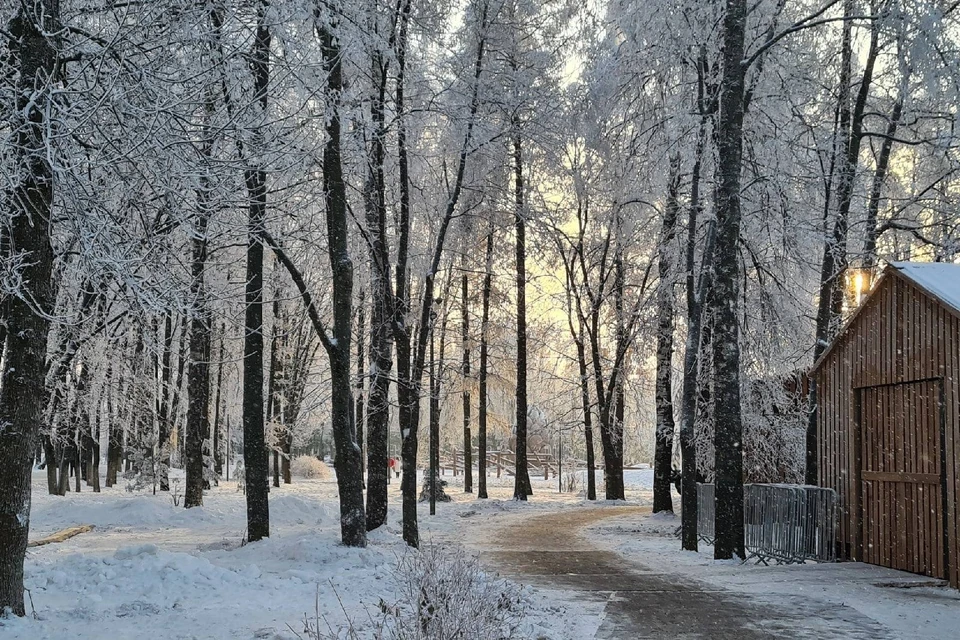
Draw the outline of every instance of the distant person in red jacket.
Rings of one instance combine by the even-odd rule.
[[[392,457],[388,458],[388,469],[394,471],[395,477],[399,478],[400,474],[400,470],[398,465],[396,459]]]

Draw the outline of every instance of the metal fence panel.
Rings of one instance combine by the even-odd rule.
[[[751,484],[744,486],[744,511],[745,545],[748,556],[764,562],[771,560],[781,563],[797,563],[809,560],[827,562],[836,561],[837,498],[835,490],[811,486],[776,484]],[[699,484],[698,489],[698,533],[701,540],[711,543],[715,540],[714,523],[715,517],[714,488],[712,484]]]
[[[715,500],[714,485],[711,483],[698,483],[697,488],[697,529],[698,539],[712,545],[715,539],[714,531],[715,519]]]

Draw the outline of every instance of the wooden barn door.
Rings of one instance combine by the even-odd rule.
[[[944,457],[944,431],[942,381],[938,379],[858,389],[861,459],[861,524],[862,558],[866,562],[915,573],[941,578],[946,578],[946,542]]]

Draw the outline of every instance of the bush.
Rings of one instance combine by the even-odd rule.
[[[381,608],[386,615],[391,639],[442,640],[482,638],[499,639],[515,638],[526,613],[525,599],[520,587],[504,580],[484,573],[477,559],[458,546],[425,545],[419,552],[410,552],[401,558],[394,573],[399,599],[392,607],[381,602]]]
[[[320,614],[318,589],[316,612],[312,618],[305,615],[302,634],[289,627],[301,640],[462,640],[485,639],[507,640],[518,637],[520,626],[526,616],[526,600],[521,587],[483,572],[476,558],[470,555],[461,547],[447,547],[426,544],[421,550],[410,550],[402,556],[393,571],[392,580],[397,600],[389,603],[381,599],[377,611],[368,610],[366,623],[357,624],[347,616],[347,624],[332,622]],[[341,608],[347,613],[341,599]]]
[[[291,464],[291,474],[299,478],[327,480],[332,478],[332,473],[329,467],[323,462],[313,456],[307,455],[303,455],[294,459]]]

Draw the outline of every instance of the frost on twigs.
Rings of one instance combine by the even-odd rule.
[[[316,611],[313,617],[304,616],[302,632],[295,634],[303,640],[436,640],[477,639],[506,640],[518,637],[527,612],[526,598],[521,587],[483,572],[476,558],[461,548],[425,544],[421,550],[409,549],[398,561],[392,572],[391,581],[395,600],[388,602],[382,598],[375,609],[369,608],[363,615],[365,622],[350,618],[339,593],[333,590],[340,607],[347,619],[347,623],[338,623],[320,614],[320,588],[317,596]]]

